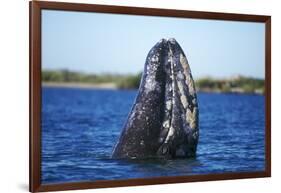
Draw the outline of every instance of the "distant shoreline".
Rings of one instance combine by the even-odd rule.
[[[211,90],[213,89],[198,89],[197,92],[202,93],[216,93],[220,94],[218,93],[229,94],[251,94],[260,95],[264,95],[264,93],[262,91],[258,90],[256,90],[252,92],[248,92],[241,90],[243,89],[238,88],[236,89],[232,89],[228,91],[219,90],[215,89]]]
[[[89,74],[78,72],[66,70],[43,70],[42,73],[42,77],[43,85],[49,87],[56,87],[79,88],[108,89],[121,89],[125,90],[138,89],[141,81],[142,73],[134,74],[94,74]],[[265,80],[257,78],[241,76],[240,74],[236,76],[229,77],[221,79],[210,77],[203,77],[194,80],[197,91],[207,93],[221,93],[254,94],[264,94],[265,90]]]
[[[42,86],[44,87],[59,88],[73,88],[92,89],[99,89],[118,90],[132,90],[132,89],[124,89],[118,88],[118,86],[114,83],[102,83],[98,84],[88,83],[83,83],[67,82],[69,83],[63,82],[42,82]],[[248,94],[263,95],[263,93],[259,92],[244,92],[240,90],[226,91],[217,90],[205,89],[198,89],[197,92],[200,93],[204,93],[231,94]],[[134,88],[133,90],[135,90],[138,88]]]
[[[117,84],[111,83],[103,83],[99,84],[87,83],[83,83],[67,82],[69,83],[63,82],[42,82],[42,86],[45,87],[63,88],[78,88],[95,89],[118,89],[116,85]]]

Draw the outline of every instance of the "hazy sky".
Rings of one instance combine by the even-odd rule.
[[[255,77],[264,78],[265,42],[265,27],[264,23],[219,21],[211,20],[173,18],[169,17],[131,16],[123,15],[79,12],[44,10],[42,12],[42,63],[43,69],[66,69],[91,73],[101,73],[105,72],[114,73],[136,73],[142,71],[147,53],[156,42],[163,38],[168,38],[172,37],[176,39],[183,49],[190,64],[193,75],[195,79],[203,76],[224,77],[233,76],[238,74]]]

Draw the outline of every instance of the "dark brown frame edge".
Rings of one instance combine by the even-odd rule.
[[[255,15],[211,12],[188,11],[182,10],[159,9],[151,8],[116,6],[111,6],[88,4],[69,3],[40,1],[29,1],[30,17],[30,48],[30,99],[30,142],[29,147],[30,151],[29,155],[30,160],[29,189],[31,192],[46,191],[51,191],[70,190],[96,188],[115,187],[129,186],[146,185],[189,182],[222,180],[267,177],[271,177],[271,17],[263,15]],[[260,22],[265,23],[265,105],[266,120],[265,127],[265,157],[266,155],[265,171],[215,174],[187,176],[161,177],[140,179],[114,180],[90,182],[81,182],[57,184],[49,184],[47,185],[41,184],[41,95],[41,9],[46,9],[72,11],[94,12],[109,13],[154,16],[174,17],[204,19],[223,20],[237,21]]]

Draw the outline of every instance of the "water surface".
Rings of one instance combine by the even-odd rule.
[[[200,123],[200,135],[196,158],[191,159],[157,160],[118,160],[110,158],[112,150],[120,134],[123,125],[134,101],[137,90],[113,90],[66,88],[53,88],[43,87],[42,92],[42,184],[56,183],[104,180],[138,178],[146,178],[158,176],[175,176],[231,172],[242,172],[263,171],[265,166],[264,131],[265,126],[264,105],[264,95],[202,93],[198,93]]]

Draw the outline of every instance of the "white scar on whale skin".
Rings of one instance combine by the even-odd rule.
[[[167,121],[164,121],[163,126],[164,128],[168,129],[170,126],[169,120],[165,120]]]
[[[171,110],[172,108],[172,102],[173,101],[170,100],[166,101],[166,108],[167,110]]]
[[[187,98],[186,97],[184,93],[183,86],[183,84],[179,81],[177,81],[177,83],[180,93],[181,96],[180,97],[181,102],[184,107],[185,110],[188,106]]]
[[[173,67],[174,65],[173,56],[172,58],[173,54],[171,48],[169,47],[168,57],[169,59],[167,60],[171,62],[171,69],[170,67],[171,73],[171,77],[172,79],[176,78],[174,76],[174,71]],[[172,123],[168,126],[170,126],[168,132],[167,137],[166,135],[165,143],[168,143],[170,139],[171,139],[174,134],[175,130],[176,129],[172,127],[173,117],[171,117],[170,123]],[[170,109],[172,109],[172,106],[175,105],[175,81],[172,81],[172,104]]]
[[[191,74],[191,72],[190,67],[186,58],[186,57],[181,54],[180,55],[180,62],[183,68],[184,74],[186,78],[186,84],[188,85],[189,89],[189,93],[192,95],[194,95],[196,91],[195,90],[194,83],[192,79],[190,78]]]
[[[194,96],[196,91],[195,91],[194,87],[195,88],[193,80],[191,78],[191,72],[190,67],[187,61],[186,57],[184,57],[181,53],[180,56],[180,62],[182,66],[184,71],[183,72],[186,78],[186,83],[188,86],[190,95],[192,95]],[[186,119],[188,122],[191,129],[196,129],[198,125],[198,124],[196,120],[198,112],[198,108],[196,107],[194,107],[192,113],[190,109],[185,107],[186,103],[186,101],[183,97],[183,100],[181,101],[184,107],[185,108],[186,108]],[[186,96],[182,94],[184,93],[183,92],[182,85],[179,81],[178,83],[180,92],[182,96]],[[193,104],[196,104],[196,100],[195,97],[192,101]]]
[[[196,107],[194,108],[193,109],[192,113],[189,107],[188,109],[188,105],[189,105],[185,94],[184,92],[183,85],[181,81],[177,81],[177,83],[179,90],[181,96],[180,97],[181,102],[183,106],[186,111],[186,120],[190,127],[190,128],[195,129],[196,127],[196,116],[197,112]]]
[[[156,55],[154,55],[151,59],[152,62],[158,62],[159,61],[159,57]]]
[[[150,92],[156,90],[160,91],[159,90],[161,89],[155,80],[155,76],[151,76],[153,75],[149,76],[146,79],[144,87],[146,88],[146,92]],[[155,74],[155,70],[156,72],[157,70],[156,64],[157,66],[159,62],[159,54],[157,53],[155,54],[150,58],[147,59],[150,61],[151,65],[147,65],[146,70],[148,72],[151,74]]]
[[[188,121],[191,129],[195,129],[197,127],[196,118],[198,111],[197,107],[194,107],[193,112],[191,112],[191,110],[187,108],[186,114],[186,118]]]

